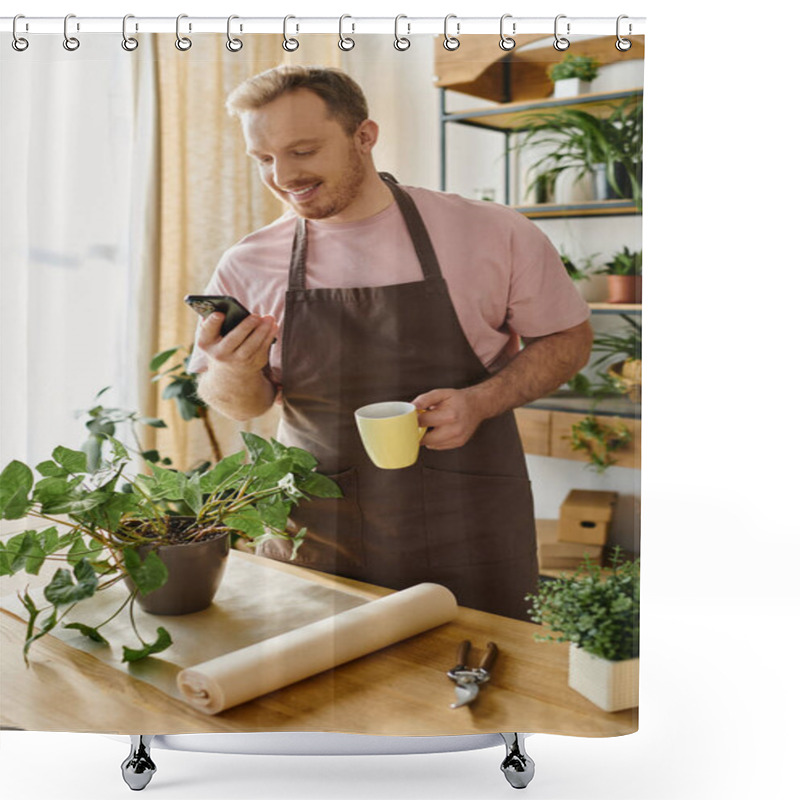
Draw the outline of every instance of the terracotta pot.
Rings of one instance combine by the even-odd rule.
[[[607,275],[608,283],[608,303],[641,303],[642,299],[642,276],[620,275]]]
[[[164,586],[146,595],[136,594],[136,601],[144,611],[157,615],[182,615],[204,610],[210,606],[222,579],[230,549],[230,536],[227,530],[214,537],[195,543],[158,546],[157,553],[167,567],[169,576]],[[143,545],[136,549],[142,560],[156,545]],[[129,578],[125,577],[125,583],[132,590],[136,587]]]

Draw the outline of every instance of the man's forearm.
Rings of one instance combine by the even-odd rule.
[[[263,414],[273,405],[276,395],[274,387],[261,371],[248,372],[244,373],[228,369],[223,366],[211,364],[206,372],[201,373],[198,382],[198,393],[205,403],[225,416],[238,421],[247,421]]]
[[[526,346],[503,368],[490,378],[466,390],[470,396],[470,402],[475,403],[483,418],[490,418],[550,394],[576,374],[588,361],[591,351],[593,335],[591,325],[587,322],[568,330],[537,339],[526,340]]]

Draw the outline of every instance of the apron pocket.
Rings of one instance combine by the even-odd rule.
[[[342,498],[315,498],[303,501],[291,512],[290,519],[299,528],[307,527],[305,539],[293,563],[329,571],[344,568],[364,565],[364,553],[362,531],[362,517],[358,502],[358,475],[355,467],[339,473],[326,475],[338,484],[343,493]],[[276,539],[266,543],[263,554],[287,560],[292,546],[284,541]]]
[[[488,564],[529,557],[535,543],[535,528],[531,487],[527,478],[466,474],[424,467],[423,482],[428,555],[429,565],[441,567]]]

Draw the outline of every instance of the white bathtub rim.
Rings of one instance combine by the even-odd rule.
[[[504,741],[500,733],[427,736],[400,736],[323,732],[281,732],[175,734],[155,735],[150,745],[152,749],[228,754],[255,755],[318,755],[323,756],[416,754],[458,752],[490,748],[502,745]],[[130,742],[129,736],[103,734],[109,738]],[[523,739],[531,734],[521,733]]]

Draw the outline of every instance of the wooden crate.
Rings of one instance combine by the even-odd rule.
[[[598,546],[558,541],[558,520],[537,520],[536,524],[537,536],[537,550],[540,570],[577,569],[583,562],[585,557],[596,563],[600,563],[602,558],[603,546]]]
[[[558,541],[563,542],[601,546],[606,543],[618,492],[607,491],[577,490],[573,489],[561,504],[558,525]]]

